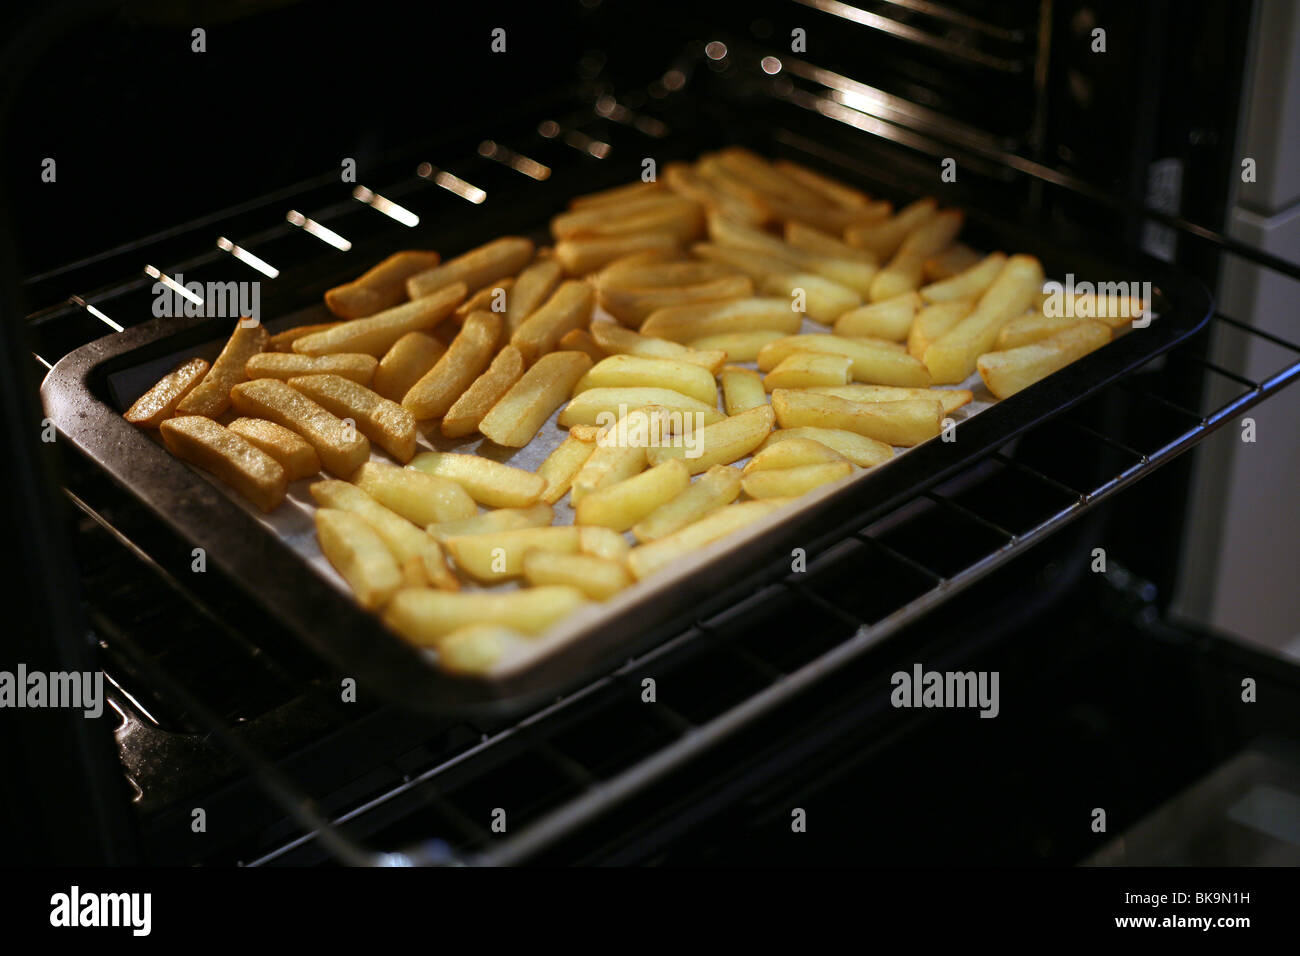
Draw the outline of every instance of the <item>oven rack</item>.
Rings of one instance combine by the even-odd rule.
[[[704,621],[602,679],[507,728],[440,728],[426,737],[403,716],[381,707],[360,719],[335,712],[328,734],[332,748],[351,735],[360,753],[377,726],[407,726],[404,750],[368,769],[363,798],[311,797],[311,786],[290,777],[269,750],[247,744],[235,720],[203,703],[204,692],[177,680],[132,634],[132,626],[91,611],[105,650],[118,652],[148,676],[156,690],[235,754],[302,833],[288,834],[283,823],[245,845],[262,848],[236,857],[238,863],[263,864],[329,855],[346,862],[402,864],[458,861],[496,864],[520,862],[777,707],[1161,466],[1300,376],[1296,345],[1216,312],[1211,330],[1266,340],[1291,358],[1258,382],[1202,358],[1210,329],[1163,359],[1235,385],[1241,391],[1217,407],[1189,407],[1183,398],[1152,392],[1141,369],[1041,432],[1068,430],[1081,458],[1116,465],[1093,481],[1058,472],[1022,454],[1035,440],[1034,432],[884,520],[842,538],[837,550],[824,549],[803,575],[792,576],[777,568],[722,620]],[[743,678],[738,689],[710,695],[718,710],[683,712],[663,703],[637,714],[638,678],[644,671],[716,653]],[[866,613],[832,599],[815,582],[833,570],[846,551],[913,584],[904,603]],[[468,811],[463,790],[489,771],[516,781],[549,780],[555,785],[522,814],[513,815],[511,837],[495,837]],[[835,628],[839,638],[829,647],[756,649],[735,638],[749,616],[770,617],[775,607],[793,615],[811,615]],[[989,515],[967,499],[966,487],[990,471],[1019,478],[1054,500],[1023,527]],[[619,734],[641,741],[617,767],[595,766],[561,746],[585,720],[619,727]],[[1117,396],[1178,422],[1147,445],[1116,439],[1097,426]],[[967,558],[955,566],[937,567],[898,544],[909,522],[939,522],[966,545]],[[585,162],[600,161],[591,146],[612,140],[607,108],[542,125],[544,140],[564,139]],[[447,842],[399,843],[397,852],[367,850],[368,838],[416,804],[432,816],[427,832],[447,836]],[[1270,257],[1199,226],[1140,210],[1134,214],[1163,221],[1188,236],[1271,268]],[[77,506],[136,560],[148,581],[161,569],[92,504],[69,492]],[[124,293],[108,290],[33,317],[38,332],[97,302],[106,306]],[[1031,166],[1015,170],[1052,188],[1078,191],[1076,183],[1056,180]],[[160,846],[176,838],[164,811],[153,825]],[[205,615],[204,598],[184,591],[177,596]],[[243,651],[263,668],[270,656],[254,646]],[[282,223],[266,241],[285,239],[293,231]],[[317,212],[312,218],[329,224],[331,216]],[[137,279],[128,291],[139,292],[144,283]]]

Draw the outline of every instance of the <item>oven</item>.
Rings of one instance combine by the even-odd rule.
[[[1284,106],[1269,114],[1271,72],[1300,28],[1294,4],[1127,4],[1102,0],[776,0],[739,4],[575,2],[426,9],[378,0],[365,17],[316,2],[187,5],[86,3],[17,17],[6,71],[5,392],[13,554],[3,667],[103,673],[106,708],[96,720],[66,710],[10,709],[3,794],[12,862],[250,867],[341,865],[1295,865],[1300,705],[1296,610],[1295,423],[1297,253]],[[154,284],[165,279],[262,282],[265,314],[293,311],[416,235],[438,235],[450,254],[561,211],[570,197],[634,179],[647,156],[662,165],[731,142],[797,161],[894,200],[937,194],[994,234],[1159,274],[1187,324],[1082,395],[1059,388],[1006,431],[932,454],[929,477],[825,512],[797,532],[807,563],[792,569],[787,541],[640,626],[621,624],[597,661],[512,708],[443,713],[381,691],[340,699],[341,668],[215,563],[195,574],[186,531],[128,493],[78,430],[73,368],[92,342],[122,342],[150,320]],[[897,705],[893,675],[918,669],[998,675],[996,715]],[[419,214],[414,230],[373,198]]]

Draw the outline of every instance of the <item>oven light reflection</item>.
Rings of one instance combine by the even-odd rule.
[[[417,226],[420,221],[418,215],[386,198],[375,193],[364,186],[358,185],[353,191],[353,197],[406,226],[411,227]]]
[[[225,237],[219,237],[217,241],[217,247],[270,278],[276,278],[279,274],[279,270],[272,266],[264,260],[249,251],[244,249]]]
[[[351,242],[332,230],[306,217],[297,210],[292,210],[287,214],[286,219],[290,224],[300,227],[306,232],[342,251],[348,251],[352,246]]]
[[[169,289],[185,298],[196,305],[203,305],[203,299],[195,293],[178,283],[170,277],[162,273],[155,267],[147,264],[144,270],[146,275],[157,280]]]

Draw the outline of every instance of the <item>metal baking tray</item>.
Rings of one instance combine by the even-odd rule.
[[[711,546],[604,603],[588,605],[541,638],[530,662],[498,677],[476,679],[443,674],[427,653],[404,642],[356,604],[314,547],[305,481],[296,483],[280,513],[297,503],[284,525],[275,525],[217,481],[169,455],[156,439],[126,423],[121,412],[156,379],[187,356],[215,356],[230,331],[231,319],[160,318],[86,344],[58,362],[41,386],[46,412],[64,438],[99,466],[181,538],[199,548],[252,599],[343,673],[374,693],[422,711],[445,715],[499,717],[519,713],[592,679],[680,631],[731,600],[748,576],[788,561],[791,547],[806,546],[836,529],[859,528],[1192,335],[1208,320],[1213,301],[1201,283],[1153,259],[1123,269],[1077,249],[1063,248],[1041,233],[979,215],[971,240],[977,247],[1038,254],[1050,278],[1073,272],[1077,279],[1139,279],[1152,282],[1156,318],[1007,400],[992,403],[961,421],[954,443],[933,439],[843,483],[817,490],[776,515]],[[409,233],[372,258],[400,248],[434,247],[449,257],[480,241],[431,241]],[[271,331],[329,318],[322,305],[316,304],[265,321]],[[512,214],[534,217],[528,222],[496,221],[494,234],[529,233],[537,227],[537,206],[523,203]],[[429,447],[471,451],[475,444],[436,442]],[[530,451],[489,450],[506,462]],[[827,170],[850,182],[855,178],[843,169]],[[372,263],[352,265],[341,281]]]

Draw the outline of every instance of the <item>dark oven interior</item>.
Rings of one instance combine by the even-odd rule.
[[[1249,757],[1282,774],[1300,729],[1300,674],[1292,663],[1171,613],[1189,561],[1186,522],[1200,445],[1300,374],[1296,343],[1220,306],[1196,335],[881,516],[821,529],[804,571],[784,561],[729,587],[708,611],[598,679],[517,719],[439,721],[372,697],[340,702],[339,677],[218,573],[189,574],[189,548],[83,457],[11,427],[14,490],[5,503],[30,555],[10,582],[23,616],[5,658],[104,667],[112,710],[99,722],[24,713],[25,733],[4,739],[21,774],[3,793],[17,859],[203,864],[412,863],[1072,863],[1113,858],[1086,814],[1105,806],[1111,836],[1128,830],[1207,775]],[[61,15],[19,17],[5,124],[11,183],[58,157],[58,188],[17,189],[9,196],[6,415],[39,422],[37,386],[49,367],[86,342],[147,321],[156,273],[202,281],[252,277],[234,245],[279,270],[264,286],[264,309],[297,309],[404,239],[406,227],[357,201],[338,175],[342,159],[356,159],[357,183],[408,207],[458,251],[505,231],[503,222],[544,221],[575,195],[634,178],[645,156],[664,162],[732,141],[804,162],[892,199],[935,193],[989,219],[1133,267],[1153,255],[1215,291],[1226,260],[1295,283],[1300,267],[1227,233],[1251,18],[1238,4],[1207,3],[1185,17],[1170,3],[881,0],[697,4],[600,2],[423,8],[379,1],[358,28],[353,10],[322,3],[75,5]],[[999,718],[892,708],[890,675],[919,661],[937,670],[999,671],[1004,694]],[[285,219],[294,209],[352,242],[345,254]],[[1182,179],[1172,203],[1153,172],[1173,160]],[[1221,360],[1253,349],[1267,352],[1266,374]],[[1257,706],[1237,702],[1245,677],[1259,683]],[[792,810],[818,822],[792,841]],[[939,182],[945,158],[956,159],[957,182]],[[660,689],[653,706],[641,701],[645,677]],[[192,50],[193,27],[206,28],[206,51]],[[191,826],[198,807],[210,822],[200,839]]]

